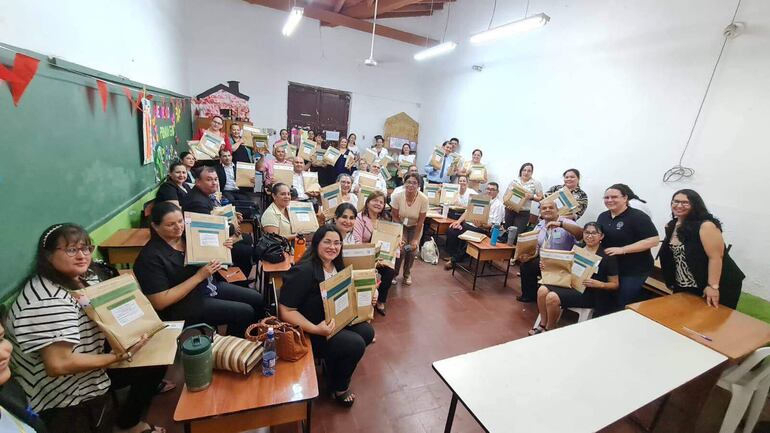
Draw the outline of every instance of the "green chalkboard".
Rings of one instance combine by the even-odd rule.
[[[95,80],[91,75],[113,82],[141,88],[141,84],[31,52],[0,44],[0,63],[13,65],[14,53],[3,47],[29,55],[40,60],[38,71],[17,107],[13,105],[8,85],[0,80],[0,253],[0,300],[6,299],[16,291],[27,277],[32,267],[38,237],[45,228],[57,222],[75,222],[90,230],[102,224],[157,185],[154,163],[142,165],[142,113],[132,109],[120,86],[110,86],[107,111],[103,112]],[[176,121],[177,139],[174,146],[178,152],[184,148],[192,133],[189,100],[186,100]],[[148,86],[147,91],[159,98],[184,96]]]

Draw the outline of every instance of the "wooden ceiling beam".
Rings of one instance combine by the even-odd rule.
[[[412,4],[414,5],[409,5],[399,9],[390,12],[428,12],[435,11],[443,9],[443,4],[426,5],[422,4]]]
[[[372,17],[374,13],[374,7],[360,2],[359,4],[343,8],[341,12],[346,15],[356,18],[365,18]],[[381,0],[379,2],[377,11],[378,15],[394,11],[408,5],[415,3],[420,0]]]
[[[396,11],[392,12],[389,12],[381,15],[377,18],[396,18],[413,17],[426,16],[430,16],[433,14],[429,11],[417,11],[409,12]]]
[[[372,23],[367,21],[355,18],[328,10],[310,6],[304,6],[304,16],[315,19],[333,26],[338,25],[367,33],[372,33]],[[426,46],[426,37],[407,32],[381,25],[377,25],[375,33],[380,36],[419,46]],[[256,5],[263,6],[282,11],[289,11],[293,4],[291,0],[245,0],[249,3]],[[427,39],[427,45],[433,45],[439,42],[432,39]]]

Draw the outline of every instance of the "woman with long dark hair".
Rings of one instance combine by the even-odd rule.
[[[280,296],[279,305],[280,317],[289,323],[300,326],[310,337],[315,356],[324,359],[328,370],[329,387],[335,400],[344,407],[351,407],[357,397],[349,390],[351,377],[367,346],[374,339],[374,328],[366,322],[348,326],[329,338],[335,326],[334,320],[326,322],[320,284],[345,268],[342,259],[343,237],[333,226],[325,225],[315,232],[311,242],[311,246],[300,261],[286,273]]]
[[[55,224],[46,229],[38,239],[35,271],[11,307],[7,323],[8,336],[17,348],[12,355],[12,365],[28,398],[31,410],[38,413],[51,432],[100,433],[113,430],[107,420],[115,419],[115,426],[118,432],[145,432],[160,433],[165,431],[140,420],[149,405],[166,371],[166,366],[117,369],[105,370],[114,363],[130,359],[147,341],[146,337],[123,354],[105,353],[105,338],[97,324],[88,317],[71,291],[99,282],[91,268],[94,246],[87,232],[75,223]],[[125,403],[115,410],[107,391],[129,386],[130,390]]]
[[[701,196],[692,189],[682,189],[673,194],[671,203],[672,219],[665,227],[666,236],[661,246],[660,255],[662,269],[667,286],[675,292],[687,292],[703,297],[708,305],[716,307],[720,304],[735,309],[741,292],[742,280],[746,277],[728,254],[722,234],[722,223],[709,212]]]
[[[170,164],[168,172],[167,180],[160,185],[156,194],[155,203],[170,202],[177,206],[181,207],[192,188],[187,185],[188,175],[185,164],[181,161],[177,160]]]
[[[357,243],[370,243],[373,233],[376,221],[380,220],[391,221],[390,215],[385,212],[386,196],[380,191],[374,191],[365,201],[362,211],[357,214],[353,229],[353,235]],[[375,306],[375,312],[383,316],[386,316],[386,304],[390,288],[393,283],[395,275],[395,270],[383,265],[378,265],[377,270],[381,277],[381,283],[378,290],[377,302]]]

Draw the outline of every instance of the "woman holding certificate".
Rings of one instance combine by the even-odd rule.
[[[339,177],[340,175],[345,174],[350,175],[353,171],[352,166],[348,167],[348,158],[353,158],[355,157],[352,153],[348,148],[348,141],[345,137],[341,137],[336,147],[340,150],[340,155],[337,160],[334,166],[335,176]]]
[[[241,338],[247,327],[264,316],[264,304],[262,296],[254,290],[221,281],[215,281],[212,276],[223,267],[216,259],[203,266],[185,265],[186,246],[184,236],[185,226],[182,211],[171,203],[162,203],[154,206],[151,217],[151,240],[142,248],[134,266],[134,273],[143,291],[161,318],[165,320],[184,320],[188,323],[204,322],[214,326],[226,324],[228,333]],[[232,240],[228,239],[223,246],[232,248]]]
[[[364,353],[367,345],[371,343],[374,337],[374,329],[367,321],[346,327],[327,339],[333,333],[335,326],[334,320],[326,321],[320,283],[332,277],[344,268],[341,254],[343,243],[342,236],[333,226],[323,226],[313,234],[310,248],[299,262],[285,274],[278,307],[281,319],[292,324],[300,326],[311,338],[314,356],[325,360],[329,380],[328,387],[337,403],[345,407],[350,407],[354,404],[356,397],[350,390],[350,382],[357,365]]]
[[[597,223],[601,226],[605,236],[603,242],[606,254],[610,256],[617,256],[620,286],[618,292],[616,309],[619,311],[629,304],[643,300],[643,285],[653,268],[653,258],[650,250],[659,244],[658,232],[648,215],[637,209],[628,206],[629,198],[625,189],[619,185],[611,185],[604,193],[604,203],[608,210],[600,214],[597,219]]]
[[[156,194],[155,203],[170,202],[180,207],[190,192],[191,188],[187,184],[188,174],[184,164],[180,161],[176,161],[171,163],[169,167],[167,180],[160,185]]]
[[[193,140],[200,140],[206,132],[207,132],[215,136],[221,137],[224,142],[222,149],[225,149],[229,151],[232,151],[230,139],[229,135],[223,131],[224,123],[224,119],[218,115],[214,115],[210,121],[209,127],[206,129],[200,129],[194,134]]]
[[[537,304],[541,319],[540,324],[536,327],[529,331],[529,335],[537,334],[554,328],[557,324],[564,308],[594,308],[594,318],[612,312],[614,305],[614,292],[619,286],[617,262],[616,257],[607,256],[601,246],[601,242],[604,237],[602,229],[596,222],[589,222],[583,228],[583,239],[585,243],[585,250],[601,258],[598,267],[593,275],[582,283],[585,287],[583,294],[573,288],[547,285],[541,285],[537,293]]]
[[[456,204],[465,207],[467,206],[470,195],[474,195],[479,193],[477,191],[469,187],[469,183],[468,179],[466,175],[459,175],[457,181],[460,187],[458,194],[456,196]]]
[[[524,163],[520,168],[519,173],[519,177],[509,184],[508,189],[512,188],[515,183],[526,190],[525,202],[518,212],[512,208],[506,207],[505,226],[509,227],[513,226],[517,227],[519,233],[525,232],[526,227],[528,226],[532,201],[539,202],[543,197],[543,191],[541,183],[532,177],[533,171],[533,163]]]
[[[546,191],[547,196],[548,195],[555,193],[562,188],[568,189],[576,200],[578,204],[578,207],[575,212],[566,216],[574,220],[579,219],[584,213],[588,205],[588,195],[579,187],[580,175],[579,169],[569,168],[563,174],[563,185],[555,185]]]
[[[480,162],[483,154],[479,148],[472,151],[472,160],[465,163],[462,168],[458,171],[458,175],[463,175],[468,177],[469,185],[472,188],[478,190],[481,184],[487,182],[487,171],[485,166]]]
[[[357,243],[371,243],[372,236],[374,231],[374,225],[377,220],[391,221],[389,217],[384,211],[386,200],[384,193],[376,191],[367,197],[363,209],[356,218],[353,228],[353,235]],[[378,289],[378,293],[377,302],[375,306],[375,312],[383,316],[386,316],[386,304],[389,290],[394,280],[395,274],[395,270],[389,267],[382,265],[378,265],[377,270],[381,277],[381,283]]]
[[[403,275],[402,280],[405,285],[412,285],[411,270],[419,245],[428,208],[428,197],[419,190],[420,181],[418,176],[413,174],[407,174],[404,179],[404,191],[393,197],[391,201],[393,221],[404,225],[403,236],[404,246],[401,252],[401,256],[396,260],[395,273],[397,276],[403,262]]]
[[[340,185],[341,194],[340,198],[342,202],[350,203],[357,207],[358,202],[358,198],[356,194],[352,193],[352,189],[353,181],[351,176],[347,174],[341,174],[337,177],[337,181]]]
[[[275,146],[273,152],[274,158],[268,159],[265,162],[265,173],[264,184],[268,187],[272,185],[274,181],[274,165],[277,163],[283,164],[287,164],[292,163],[286,157],[286,146]]]
[[[746,277],[728,254],[722,234],[721,222],[709,212],[701,196],[691,189],[681,189],[674,194],[671,201],[672,219],[665,227],[666,236],[660,248],[661,265],[667,286],[671,287],[674,292],[687,292],[703,298],[708,305],[716,307],[720,304],[735,309],[741,292],[742,280]]]
[[[277,234],[285,238],[290,241],[297,237],[293,232],[288,212],[288,207],[291,201],[291,190],[288,185],[281,183],[277,183],[272,186],[271,190],[273,202],[263,213],[260,221],[263,228],[264,232],[269,233]]]
[[[35,272],[11,306],[6,328],[7,336],[18,350],[13,350],[11,364],[29,401],[28,411],[39,415],[51,433],[65,432],[92,433],[114,430],[107,420],[114,420],[116,432],[166,432],[163,428],[153,426],[141,420],[142,415],[148,408],[166,371],[165,366],[105,370],[115,363],[129,360],[149,339],[143,339],[123,354],[105,353],[105,336],[95,322],[90,319],[81,305],[90,305],[90,299],[76,299],[72,292],[99,282],[91,267],[94,247],[87,232],[78,225],[67,223],[51,226],[40,236],[37,246],[37,260]],[[109,390],[130,386],[128,397],[123,405],[115,410]],[[163,202],[160,206],[174,206]]]

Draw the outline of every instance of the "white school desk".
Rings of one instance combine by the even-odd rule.
[[[726,361],[726,357],[633,311],[626,310],[610,315],[462,355],[434,362],[432,366],[453,393],[445,433],[450,431],[458,398],[487,432],[594,432],[616,421]]]

